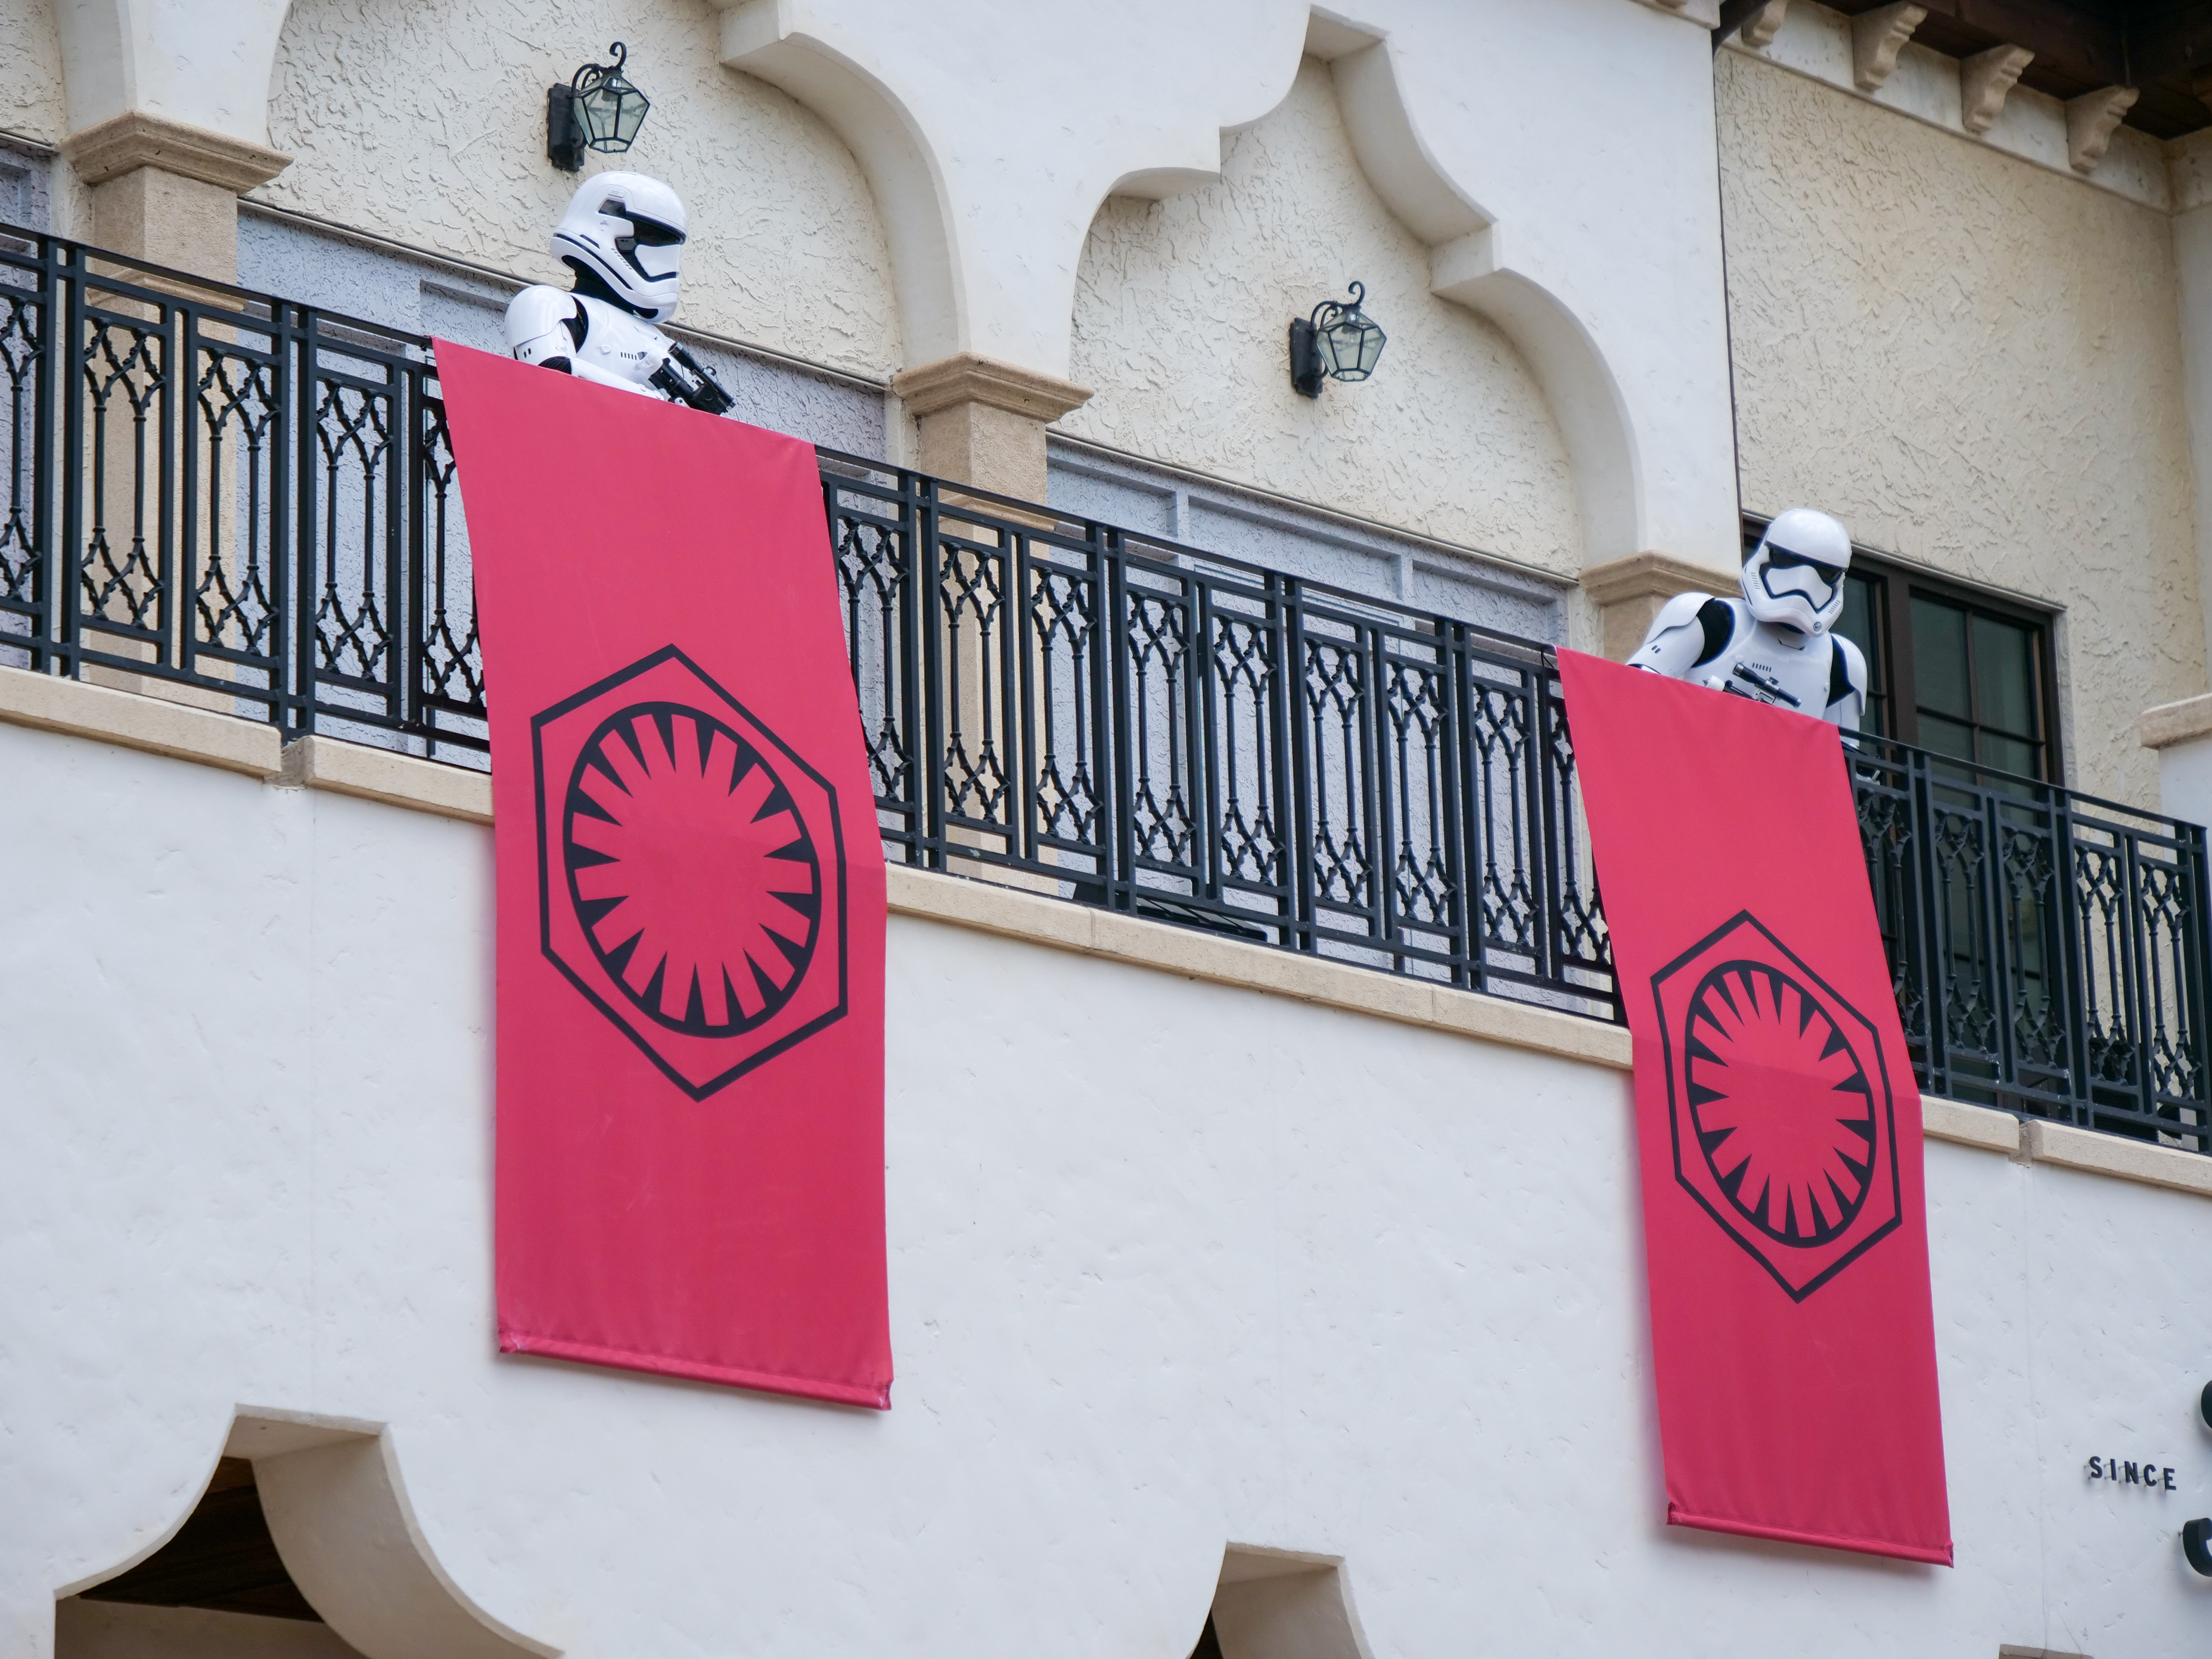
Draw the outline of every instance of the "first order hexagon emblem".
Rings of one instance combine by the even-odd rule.
[[[1803,1301],[1899,1226],[1902,1216],[1893,1101],[1876,1028],[1747,910],[1739,914],[1656,974],[1652,981],[1662,1038],[1675,1177],[1680,1185],[1795,1301]]]
[[[652,653],[533,718],[542,951],[574,987],[684,1093],[700,1101],[841,1018],[847,1008],[845,866],[836,793],[819,773],[672,644]]]

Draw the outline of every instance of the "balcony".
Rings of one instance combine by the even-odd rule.
[[[1603,1020],[1620,1018],[1551,647],[852,456],[822,452],[820,471],[886,854],[892,860]],[[466,544],[428,341],[270,297],[218,288],[33,233],[0,228],[0,664],[185,700],[301,734],[317,732],[482,768],[487,730]],[[2207,851],[2203,829],[1871,738],[1851,758],[1869,873],[1916,1071],[1929,1093],[2211,1153],[2212,1081],[2206,1074]]]

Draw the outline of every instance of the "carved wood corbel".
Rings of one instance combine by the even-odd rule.
[[[1785,20],[1790,0],[1770,0],[1747,19],[1740,29],[1739,37],[1744,46],[1755,49],[1762,49],[1772,41]]]
[[[1854,17],[1852,26],[1855,82],[1861,90],[1870,93],[1878,89],[1894,70],[1900,52],[1927,15],[1925,7],[1902,0]]]
[[[1964,59],[1960,64],[1961,122],[1967,132],[1977,134],[1985,132],[2002,112],[2006,98],[2034,55],[2029,49],[2004,44]]]
[[[2070,100],[2065,105],[2069,161],[2075,171],[2086,174],[2094,170],[2103,158],[2115,131],[2140,94],[2137,88],[2106,87]]]

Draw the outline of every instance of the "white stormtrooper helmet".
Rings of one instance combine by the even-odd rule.
[[[611,291],[611,296],[658,324],[671,319],[677,307],[679,284],[678,261],[687,228],[684,204],[668,185],[641,174],[611,171],[592,177],[580,185],[551,238],[550,250],[577,270],[588,291],[592,277]]]
[[[1741,592],[1756,619],[1812,635],[1829,629],[1842,613],[1844,574],[1850,563],[1851,545],[1847,531],[1835,518],[1814,509],[1794,507],[1779,514],[1771,522],[1741,570]]]

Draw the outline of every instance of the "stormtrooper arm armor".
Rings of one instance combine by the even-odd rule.
[[[655,395],[653,388],[604,370],[580,356],[580,349],[586,327],[585,314],[574,295],[539,284],[523,289],[510,301],[504,316],[504,335],[511,353],[518,361],[554,369],[593,383],[649,396]]]
[[[1866,707],[1869,678],[1865,659],[1858,647],[1846,637],[1831,634],[1832,660],[1826,717],[1847,734],[1857,732]]]
[[[1693,671],[1716,659],[1731,641],[1737,627],[1737,616],[1727,602],[1707,594],[1691,592],[1672,597],[1656,615],[1641,647],[1628,659],[1628,665],[1674,678],[1686,678]]]

